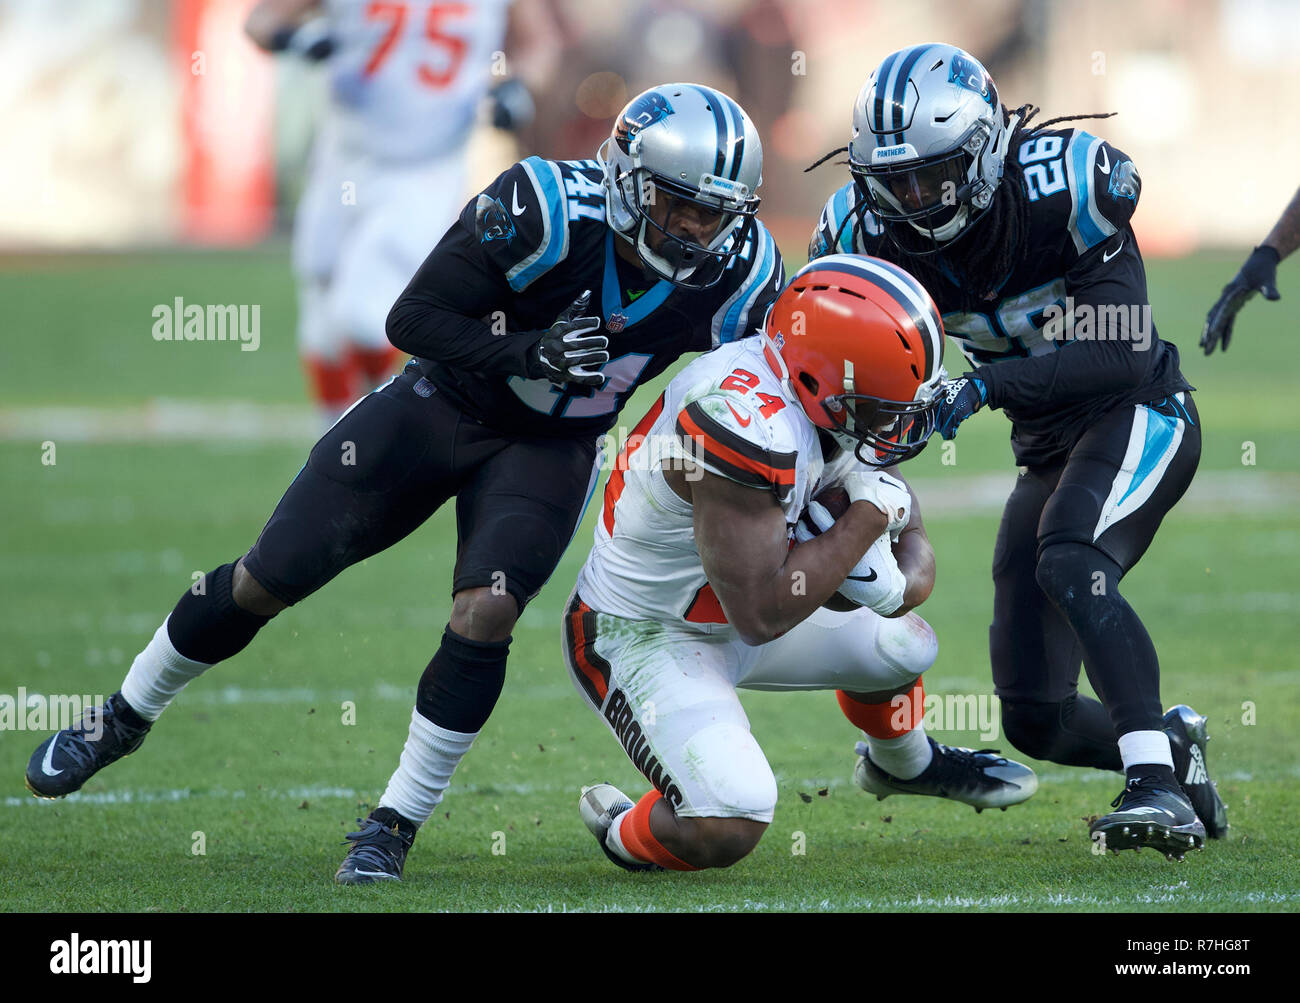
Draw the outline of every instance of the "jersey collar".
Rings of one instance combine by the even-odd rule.
[[[608,229],[606,237],[606,247],[601,306],[607,327],[613,314],[621,314],[624,319],[622,327],[630,326],[644,319],[666,300],[675,287],[665,279],[661,279],[641,296],[626,306],[622,305],[622,292],[615,255],[613,229]]]

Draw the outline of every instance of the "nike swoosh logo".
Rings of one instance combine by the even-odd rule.
[[[752,418],[748,417],[742,417],[728,401],[727,406],[735,418],[742,428],[750,425]]]
[[[878,576],[875,570],[871,569],[870,575],[866,576],[847,576],[848,580],[864,582],[868,583],[876,580]]]
[[[1124,242],[1122,238],[1119,246],[1116,247],[1114,251],[1104,254],[1102,259],[1103,263],[1107,262],[1117,255],[1122,248]]]
[[[1111,166],[1109,161],[1107,149],[1103,146],[1101,149],[1102,163],[1098,164],[1099,169],[1105,174],[1109,174],[1111,170]]]
[[[629,303],[634,301],[643,295],[648,290],[643,290],[637,291],[627,290],[626,293]]]
[[[55,741],[51,740],[41,764],[42,771],[47,777],[56,777],[65,771],[62,769],[52,769],[52,756],[55,750]]]
[[[511,211],[514,216],[519,216],[525,211],[525,207],[519,205],[517,195],[517,183],[516,181],[512,193],[512,200]]]

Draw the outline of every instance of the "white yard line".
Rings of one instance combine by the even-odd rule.
[[[1300,892],[1213,892],[1209,893],[1168,891],[1115,896],[1075,894],[956,896],[877,899],[843,895],[834,899],[758,900],[747,899],[697,907],[684,911],[707,912],[785,912],[868,911],[891,912],[1012,909],[1018,911],[1063,907],[1079,910],[1087,908],[1128,909],[1143,905],[1174,905],[1188,907],[1282,905],[1300,902]],[[570,907],[566,904],[521,905],[495,910],[499,912],[661,912],[640,900],[619,904],[606,904],[591,910]]]
[[[321,417],[314,408],[297,404],[270,404],[244,401],[208,402],[158,398],[139,405],[103,406],[41,406],[0,408],[0,441],[109,442],[140,442],[245,440],[259,442],[312,442],[322,431]]]

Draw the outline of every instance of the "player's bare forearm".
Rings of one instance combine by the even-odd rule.
[[[842,584],[846,575],[885,529],[888,521],[881,511],[864,502],[854,503],[832,528],[815,539],[788,550],[788,530],[783,512],[770,492],[744,486],[707,473],[691,485],[696,543],[705,572],[729,620],[747,645],[765,644],[804,620],[829,599]]]
[[[249,13],[245,23],[245,32],[254,43],[264,50],[271,51],[275,48],[275,40],[281,31],[298,26],[320,4],[320,0],[260,0]]]
[[[936,566],[934,551],[923,528],[914,530],[910,528],[903,530],[893,550],[896,561],[907,582],[902,605],[893,613],[888,615],[892,617],[901,617],[927,600],[932,592],[935,584]]]
[[[1279,259],[1285,259],[1300,246],[1300,190],[1298,190],[1273,228],[1261,245],[1274,248],[1279,253]]]

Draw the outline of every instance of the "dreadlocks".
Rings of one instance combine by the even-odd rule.
[[[1029,226],[1029,202],[1019,155],[1020,146],[1041,131],[1064,121],[1112,117],[1115,113],[1095,113],[1060,116],[1029,126],[1041,109],[1030,103],[1003,114],[1008,125],[1014,115],[1019,119],[1009,140],[1003,175],[989,207],[957,238],[935,256],[919,256],[917,252],[930,249],[924,237],[904,224],[886,228],[891,243],[881,246],[881,252],[912,273],[928,289],[942,288],[941,280],[958,286],[960,301],[948,307],[972,312],[1001,286],[1021,263],[1027,251],[1025,239]],[[848,149],[844,147],[832,151],[805,169],[809,171]],[[857,215],[870,211],[862,198],[857,205]],[[845,223],[852,226],[852,215]]]

